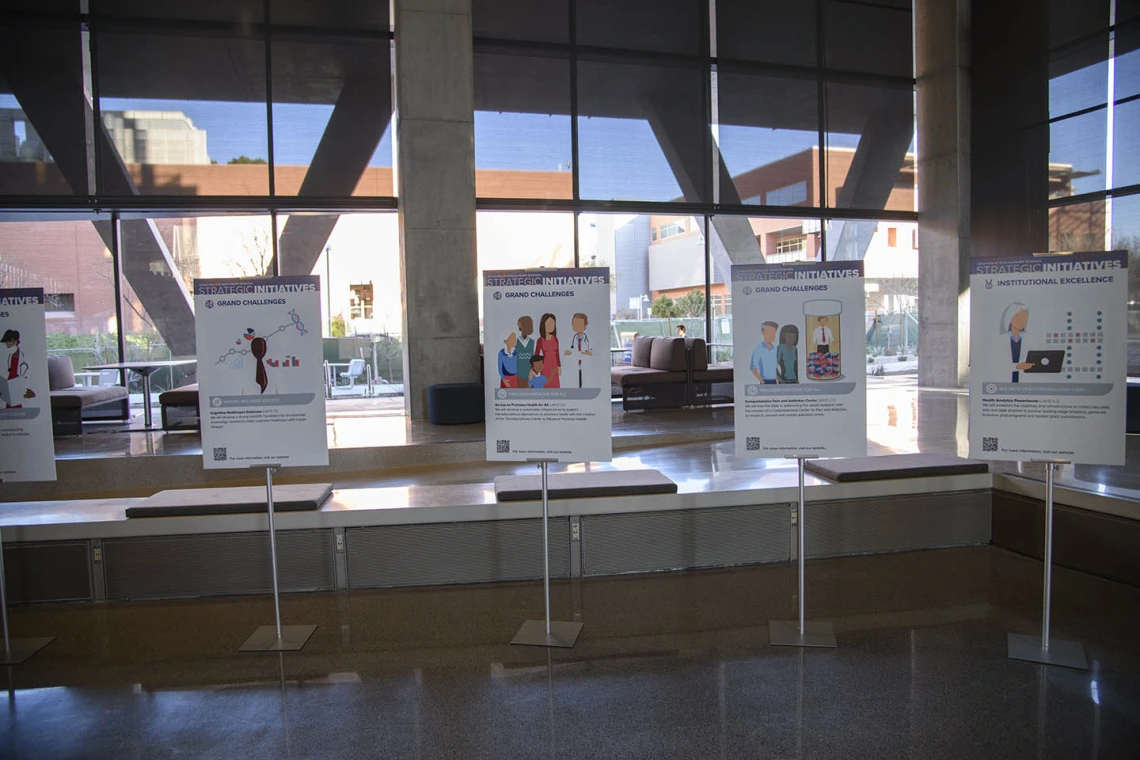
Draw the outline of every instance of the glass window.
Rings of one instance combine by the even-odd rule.
[[[824,7],[825,59],[827,68],[889,75],[908,78],[913,76],[913,42],[911,0],[891,0],[877,3],[853,2],[846,0],[826,0]]]
[[[1107,30],[1109,23],[1109,7],[1111,0],[1048,0],[1048,14],[1049,44],[1050,48],[1057,48],[1105,29],[1105,41],[1107,42]]]
[[[285,25],[307,29],[321,28],[353,31],[388,32],[391,27],[389,19],[389,2],[361,2],[357,0],[271,0],[270,19],[274,25]]]
[[[863,260],[864,266],[867,317],[865,321],[868,374],[917,374],[917,346],[920,339],[918,317],[918,278],[919,254],[918,249],[891,247],[889,234],[892,229],[905,237],[917,237],[917,222],[880,222],[873,220],[832,220],[826,222],[827,261]]]
[[[109,141],[98,141],[101,192],[108,195],[183,195],[232,196],[268,194],[265,46],[262,39],[232,32],[176,34],[162,28],[120,27],[101,22],[96,28],[101,118]]]
[[[118,361],[118,325],[115,306],[114,271],[110,248],[111,230],[109,222],[95,224],[89,220],[0,222],[0,288],[36,287],[44,289],[48,300],[46,322],[49,355],[70,355],[75,372],[83,372],[86,366]],[[82,375],[77,382],[84,382],[88,377]]]
[[[1080,194],[1105,189],[1107,109],[1100,110],[1050,123],[1050,139],[1049,162],[1050,173],[1055,174],[1060,182],[1058,192],[1064,195]]]
[[[1140,338],[1140,195],[1114,199],[1112,221],[1112,249],[1117,250],[1127,250],[1129,254],[1128,303],[1128,335],[1130,339]],[[1129,376],[1140,376],[1140,366],[1129,361]]]
[[[276,40],[272,43],[275,195],[330,196],[394,196],[392,169],[392,119],[390,43],[387,39],[362,41],[337,38],[311,39],[293,38]]]
[[[734,186],[720,188],[720,200],[723,205],[737,202],[760,205],[798,205],[819,206],[818,193],[818,95],[816,81],[771,78],[720,71],[717,75],[720,153]]]
[[[476,215],[477,261],[477,275],[476,288],[479,304],[479,314],[483,315],[483,273],[488,270],[574,267],[574,216],[570,213],[540,212],[510,212],[478,211]],[[583,266],[605,266],[604,259],[597,257],[592,259],[587,255],[584,242],[581,261]],[[537,321],[538,315],[532,315],[532,321]]]
[[[96,0],[90,3],[92,12],[101,17],[113,17],[143,19],[171,19],[212,22],[231,24],[237,23],[254,24],[264,22],[264,0],[202,0],[192,3],[167,3],[150,0]]]
[[[582,199],[666,201],[684,200],[696,202],[708,201],[709,160],[708,127],[703,103],[705,88],[700,67],[634,65],[595,61],[579,61],[579,172],[580,192]]]
[[[570,109],[570,65],[567,59],[546,57],[476,53],[474,64],[475,102],[474,122],[476,174],[476,193],[478,197],[569,199],[573,197]]]
[[[1114,187],[1122,187],[1134,184],[1140,184],[1140,100],[1135,100],[1116,106],[1114,112],[1114,129],[1113,160],[1114,170],[1113,181]]]
[[[1086,45],[1074,50],[1068,50],[1063,54],[1052,54],[1049,68],[1049,106],[1050,118],[1057,118],[1079,110],[1105,104],[1108,96],[1108,74],[1107,53],[1107,38],[1094,45]]]
[[[569,43],[569,21],[568,0],[472,0],[472,17],[473,35],[477,38],[520,40],[561,43]]]
[[[1115,83],[1115,95],[1117,99],[1130,97],[1140,93],[1140,23],[1134,21],[1125,27],[1118,26],[1116,34]]]
[[[704,2],[697,0],[624,0],[617,2],[610,0],[576,0],[576,43],[581,45],[699,55],[704,48],[702,34],[706,26],[702,21],[702,13],[707,13]]]
[[[1065,205],[1049,209],[1049,251],[1075,251],[1104,250],[1105,244],[1106,216],[1106,205],[1103,199],[1091,202]]]
[[[87,115],[83,81],[82,40],[77,16],[70,19],[6,17],[0,12],[0,47],[7,64],[0,67],[0,195],[87,195],[89,180],[86,129]]]
[[[341,214],[295,214],[277,217],[280,230],[279,249],[282,275],[314,275],[321,278],[322,308],[321,320],[323,335],[327,338],[361,335],[386,335],[398,340],[402,332],[398,214],[391,212]]]
[[[816,3],[812,2],[788,2],[784,0],[716,0],[716,17],[717,53],[719,58],[749,60],[815,67],[817,63]]]
[[[916,156],[914,150],[913,87],[840,84],[830,82],[826,84],[827,118],[826,198],[828,206],[872,210],[883,209],[915,211]]]
[[[688,337],[705,337],[705,281],[703,216],[583,213],[578,216],[581,266],[605,266],[611,270],[611,309],[612,325],[609,338],[612,364],[630,364],[629,350],[635,336],[674,336],[679,325],[685,325]],[[653,238],[651,230],[670,232]]]

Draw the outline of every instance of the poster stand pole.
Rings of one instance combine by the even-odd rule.
[[[545,620],[526,620],[510,643],[520,645],[569,648],[574,646],[583,626],[581,622],[551,621],[551,607],[549,553],[549,536],[548,463],[557,459],[530,459],[538,464],[541,474],[542,523],[544,575]]]
[[[1054,497],[1054,474],[1057,464],[1068,464],[1069,460],[1031,460],[1044,463],[1046,475],[1046,488],[1044,514],[1044,566],[1042,620],[1042,636],[1030,636],[1008,633],[1008,658],[1086,670],[1088,666],[1083,646],[1078,642],[1050,638],[1053,529]]]
[[[0,529],[0,620],[2,625],[3,641],[3,649],[0,653],[0,665],[12,665],[24,662],[53,641],[54,637],[10,638],[6,593],[6,581],[4,573],[4,560],[2,534]]]
[[[798,531],[798,596],[799,610],[798,621],[769,621],[770,644],[774,646],[783,646],[833,648],[837,647],[832,626],[830,622],[805,622],[805,460],[816,457],[805,455],[789,455],[785,458],[797,460],[798,469],[798,511],[797,515]]]
[[[278,564],[275,535],[273,492],[273,473],[280,465],[269,465],[265,466],[268,526],[275,621],[275,626],[259,626],[239,648],[240,652],[297,651],[302,649],[317,627],[316,625],[281,625],[281,618],[278,579]]]

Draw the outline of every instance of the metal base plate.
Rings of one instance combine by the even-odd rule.
[[[0,648],[0,665],[10,665],[22,663],[55,640],[55,637],[30,637],[26,638],[10,638],[10,647],[6,652]]]
[[[1087,659],[1082,645],[1078,642],[1051,638],[1049,650],[1043,650],[1041,637],[1009,633],[1008,638],[1008,658],[1085,670],[1088,669]]]
[[[770,621],[769,626],[770,644],[776,646],[812,647],[825,648],[836,648],[837,646],[831,623],[825,622],[805,622],[803,635],[800,634],[798,621]]]
[[[568,648],[574,647],[577,639],[583,627],[583,623],[559,621],[551,621],[549,635],[546,631],[546,625],[544,620],[526,620],[510,643],[514,645],[523,645]]]
[[[281,630],[281,639],[277,640],[275,625],[259,626],[255,631],[238,649],[242,652],[297,651],[302,649],[318,626],[315,625],[282,625]]]

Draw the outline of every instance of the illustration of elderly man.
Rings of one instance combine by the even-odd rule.
[[[763,340],[755,348],[752,354],[749,369],[759,382],[765,384],[776,384],[777,380],[778,355],[776,341],[777,331],[779,327],[778,323],[771,321],[765,321],[762,326],[762,332]]]
[[[504,347],[498,351],[498,370],[500,377],[500,388],[514,388],[518,386],[517,379],[517,359],[516,354],[517,338],[516,333],[512,331],[504,341]]]

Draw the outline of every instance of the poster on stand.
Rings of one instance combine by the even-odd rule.
[[[4,359],[0,368],[0,482],[30,481],[50,481],[56,479],[55,459],[48,375],[44,290],[36,288],[21,289],[0,289],[0,355]]]
[[[262,278],[200,279],[194,281],[200,410],[204,465],[205,469],[259,467],[274,464],[284,466],[328,465],[325,409],[319,278],[312,275]]]
[[[1055,459],[1089,464],[1124,465],[1126,404],[1128,263],[1125,250],[1006,258],[976,259],[971,261],[970,398],[969,454],[972,458],[1019,461]]]
[[[484,275],[484,303],[486,436],[488,460],[515,461],[542,459],[563,462],[609,461],[612,457],[610,383],[610,271],[606,268],[485,271]]]
[[[774,458],[788,456],[866,456],[866,364],[864,358],[865,319],[863,262],[855,261],[779,265],[752,264],[732,266],[735,421],[736,454],[742,457]]]

